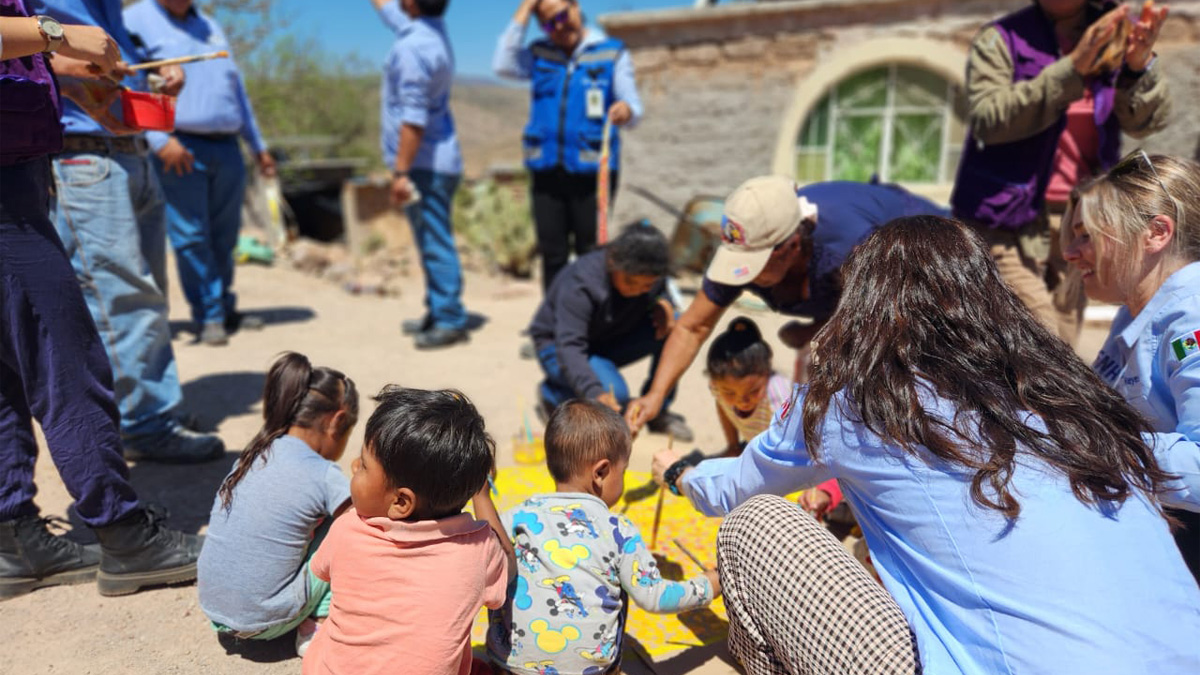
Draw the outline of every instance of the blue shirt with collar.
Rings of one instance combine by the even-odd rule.
[[[399,146],[401,125],[409,124],[423,128],[422,142],[409,169],[422,169],[444,174],[459,175],[463,169],[462,158],[449,102],[456,63],[442,18],[410,18],[401,11],[398,2],[390,2],[379,9],[383,22],[397,34],[397,40],[386,60],[381,90],[381,142],[383,158],[389,168],[394,168]]]
[[[810,458],[802,430],[804,388],[797,388],[791,404],[780,411],[769,429],[751,441],[739,457],[706,460],[679,479],[682,491],[704,514],[723,515],[756,493],[784,494],[837,477],[865,535],[875,567],[915,632],[925,673],[1003,675],[1023,673],[1200,673],[1200,590],[1182,560],[1163,518],[1142,494],[1134,494],[1122,505],[1089,506],[1076,499],[1066,477],[1025,452],[1021,455],[1009,484],[1023,508],[1015,522],[973,502],[969,494],[972,472],[939,460],[921,449],[914,455],[888,444],[846,414],[835,398],[821,427],[820,463]],[[927,411],[945,421],[954,419],[955,408],[948,402],[931,393],[922,398]]]
[[[118,44],[122,57],[127,63],[134,64],[148,60],[144,51],[136,43],[123,22],[121,0],[27,0],[26,6],[32,15],[49,15],[61,23],[98,26],[106,31]],[[74,102],[64,98],[62,102],[63,108],[62,119],[65,134],[82,134],[102,136],[113,136]],[[124,86],[143,91],[147,89],[145,76],[141,72],[124,80]],[[116,118],[121,119],[119,102],[113,105]]]
[[[1172,343],[1195,335],[1200,329],[1200,262],[1192,262],[1169,276],[1138,315],[1132,316],[1127,306],[1120,308],[1112,324],[1108,338],[1093,365],[1095,372],[1152,422],[1157,433],[1156,455],[1165,470],[1180,475],[1182,480],[1163,501],[1169,505],[1200,512],[1200,350],[1194,350],[1180,358]]]
[[[527,25],[511,21],[499,41],[493,57],[493,70],[499,76],[521,80],[531,80],[534,58],[531,49],[524,45]],[[628,129],[634,128],[644,115],[644,108],[637,89],[632,61],[627,50],[623,51],[614,63],[613,92],[616,100],[628,103],[632,112],[631,120],[622,127]],[[583,36],[572,55],[573,59],[588,46],[604,41],[608,37],[601,31],[586,27]]]
[[[232,57],[199,62],[184,65],[186,84],[176,103],[176,130],[201,134],[240,134],[256,154],[266,149],[257,125],[242,77]],[[125,9],[124,16],[127,29],[143,41],[147,58],[154,60],[196,55],[230,49],[229,42],[218,24],[193,6],[183,19],[177,19],[155,0],[143,0]],[[147,137],[151,146],[156,150],[166,143],[169,135],[161,132],[148,132]]]

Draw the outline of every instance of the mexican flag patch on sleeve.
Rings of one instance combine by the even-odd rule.
[[[1171,341],[1171,345],[1175,356],[1181,361],[1196,354],[1200,354],[1200,330],[1198,330]]]

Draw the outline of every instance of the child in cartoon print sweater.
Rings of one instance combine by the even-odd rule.
[[[721,590],[715,569],[683,582],[664,581],[637,528],[626,518],[609,511],[624,493],[624,477],[631,451],[631,437],[621,416],[595,401],[571,400],[558,407],[548,422],[545,438],[548,469],[556,483],[556,493],[534,496],[501,517],[515,544],[518,572],[503,609],[489,612],[488,655],[492,663],[515,674],[597,675],[609,672],[620,658],[626,611],[625,594],[641,607],[651,612],[670,613],[707,606]]]

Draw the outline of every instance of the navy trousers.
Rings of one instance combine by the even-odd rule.
[[[110,524],[139,507],[121,450],[111,366],[64,248],[48,216],[50,173],[48,160],[44,158],[10,166],[0,166],[0,521],[36,514],[34,472],[37,449],[30,418],[36,418],[42,426],[51,456],[83,522],[94,528]]]

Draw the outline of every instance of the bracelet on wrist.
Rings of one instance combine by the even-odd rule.
[[[400,178],[408,178],[408,171],[404,170],[394,170],[392,174],[393,180]]]

